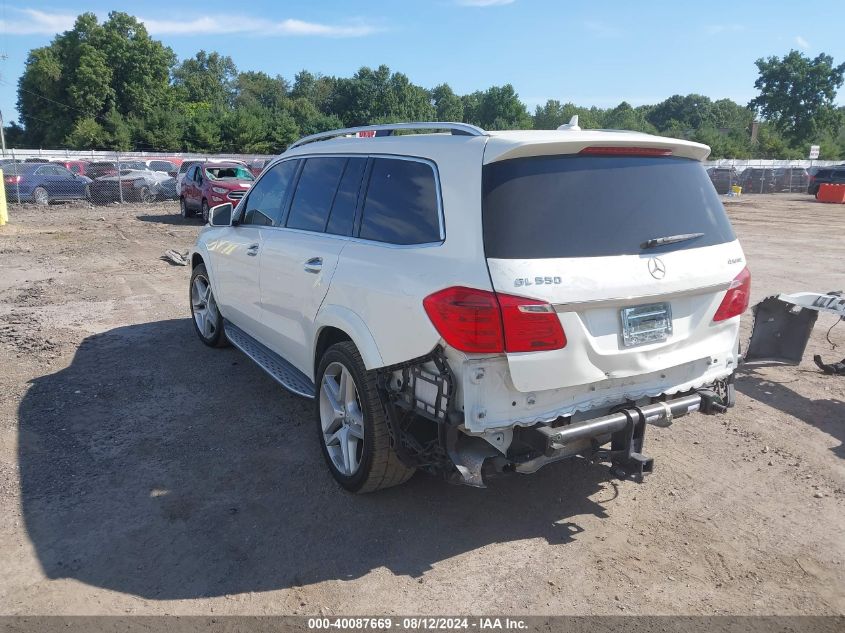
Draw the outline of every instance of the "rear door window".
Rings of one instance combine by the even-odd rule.
[[[277,164],[271,169],[252,187],[244,205],[242,224],[266,226],[278,225],[282,214],[284,204],[291,180],[299,162],[295,160],[289,160]]]
[[[721,202],[702,165],[697,161],[678,158],[648,157],[611,157],[567,155],[524,158],[491,163],[483,167],[483,238],[487,257],[515,259],[590,257],[658,253],[713,245],[733,241],[735,237]],[[650,239],[702,232],[699,238],[646,249],[643,245]]]
[[[421,161],[384,158],[375,158],[371,169],[359,232],[359,238],[401,245],[423,244],[441,241],[438,195],[433,166]]]
[[[325,230],[334,198],[347,161],[345,157],[319,157],[306,159],[291,204],[290,210],[286,224],[287,228],[321,232]]]

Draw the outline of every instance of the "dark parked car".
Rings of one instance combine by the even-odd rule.
[[[190,169],[181,183],[180,196],[180,208],[182,216],[187,218],[201,211],[203,221],[207,221],[209,208],[221,204],[229,202],[236,205],[252,184],[254,177],[247,167],[241,163],[227,162],[210,162],[196,165]]]
[[[771,168],[748,168],[742,172],[740,183],[743,193],[773,193],[776,189],[776,185],[775,170]]]
[[[91,199],[98,204],[120,201],[133,201],[150,202],[154,200],[171,199],[176,199],[175,179],[163,172],[151,171],[144,166],[144,169],[121,169],[120,175],[116,174],[104,176],[95,179],[91,186]]]
[[[62,166],[50,163],[20,163],[9,165],[4,172],[4,183],[7,200],[11,202],[32,202],[45,205],[52,201],[80,199],[89,199],[91,179],[87,177],[74,174]]]
[[[711,180],[718,194],[724,194],[728,193],[733,185],[739,184],[739,175],[736,169],[732,167],[714,167],[707,170]]]
[[[776,191],[789,192],[805,192],[809,183],[809,176],[806,168],[796,167],[780,168],[775,171],[776,187]]]
[[[838,184],[845,184],[845,166],[833,166],[835,167],[820,168],[815,175],[810,177],[807,192],[812,195],[816,195],[820,185],[825,183]]]
[[[129,160],[125,161],[120,161],[119,166],[117,161],[104,161],[92,162],[88,165],[88,169],[86,175],[95,180],[103,176],[112,176],[117,175],[118,169],[124,170],[133,169],[146,170],[147,166],[143,161],[137,160]]]

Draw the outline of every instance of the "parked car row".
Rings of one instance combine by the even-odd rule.
[[[845,184],[845,164],[835,166],[818,168],[810,177],[808,188],[807,190],[809,194],[814,195],[818,193],[819,187],[823,184]]]
[[[707,172],[717,192],[721,194],[727,194],[735,184],[741,187],[743,193],[807,192],[812,193],[808,188],[811,182],[811,177],[807,169],[800,167],[773,168],[769,167],[762,168],[750,167],[740,171],[733,167],[711,167]]]
[[[0,162],[7,201],[42,204],[58,201],[85,199],[100,204],[122,200],[149,201],[177,198],[175,178],[164,171],[157,171],[150,168],[156,166],[144,161],[100,161],[96,162],[80,161],[44,162],[38,161],[22,162],[9,160]]]

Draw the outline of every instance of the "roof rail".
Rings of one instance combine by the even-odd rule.
[[[379,124],[332,130],[311,135],[302,138],[290,145],[287,149],[289,150],[312,142],[356,134],[360,132],[371,132],[385,131],[426,129],[433,130],[448,130],[454,135],[480,136],[487,135],[486,131],[479,127],[470,124],[450,122],[404,122],[400,123]]]

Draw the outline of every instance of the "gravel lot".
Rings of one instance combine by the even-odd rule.
[[[833,352],[823,336],[836,319],[821,315],[801,367],[744,368],[738,381],[738,406],[725,416],[684,418],[668,429],[649,429],[645,452],[654,457],[657,470],[642,483],[612,481],[606,468],[577,461],[550,466],[535,475],[503,478],[484,490],[456,487],[419,474],[403,487],[364,497],[351,497],[336,486],[322,462],[308,403],[287,394],[235,349],[213,350],[199,344],[187,315],[188,270],[159,260],[165,249],[188,250],[200,223],[179,218],[175,203],[161,205],[10,207],[11,223],[0,229],[0,609],[2,614],[313,614],[447,613],[552,614],[840,614],[845,612],[845,447],[845,378],[823,376],[811,363],[812,352],[836,361],[845,356],[845,323],[830,334],[841,346]],[[777,292],[845,288],[845,206],[817,204],[806,195],[745,196],[728,207],[752,268],[754,302]]]

